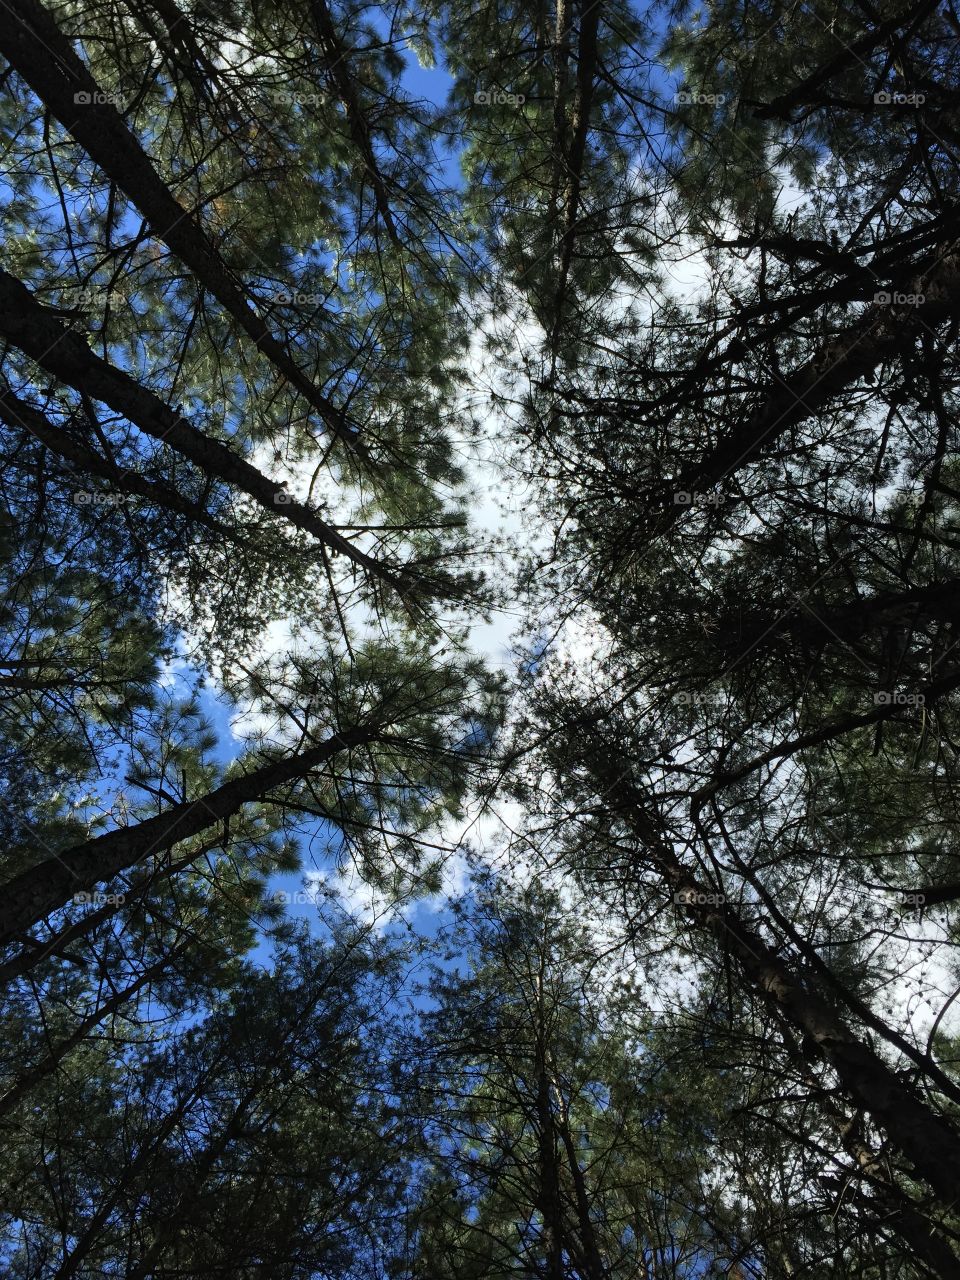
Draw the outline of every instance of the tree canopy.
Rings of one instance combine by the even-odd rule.
[[[953,1280],[960,1272],[960,373],[960,10],[940,2],[540,0],[368,4],[361,0],[9,0],[0,27],[0,971],[2,975],[0,1259],[23,1280],[243,1278],[449,1280]]]

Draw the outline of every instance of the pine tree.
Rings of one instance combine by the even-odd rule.
[[[541,628],[570,636],[570,653],[538,653],[526,724],[513,745],[518,791],[538,813],[530,838],[547,823],[585,885],[619,891],[625,930],[638,911],[651,921],[647,948],[704,960],[767,1018],[771,1033],[811,1065],[801,1086],[839,1126],[829,1140],[881,1220],[893,1223],[928,1273],[950,1274],[957,1171],[945,1172],[956,1146],[956,1063],[933,1052],[898,1008],[911,963],[888,925],[919,899],[907,889],[933,844],[944,851],[930,886],[951,893],[957,668],[953,648],[953,337],[956,326],[956,170],[949,148],[956,48],[945,12],[871,11],[867,32],[831,8],[713,8],[703,16],[679,6],[672,12],[663,53],[680,78],[644,106],[668,121],[675,145],[657,154],[642,126],[631,138],[638,181],[664,193],[657,206],[661,259],[700,253],[703,285],[693,300],[672,297],[666,265],[655,297],[597,295],[596,323],[577,317],[561,362],[547,322],[541,349],[524,353],[529,392],[516,398],[517,440],[511,454],[558,537],[525,574]],[[938,938],[919,941],[920,953],[948,962],[956,924],[948,915]],[[886,1182],[867,1151],[884,1153]],[[592,630],[590,658],[576,646]]]
[[[578,921],[556,893],[535,880],[515,890],[488,877],[477,885],[476,904],[464,907],[457,941],[469,960],[469,972],[438,970],[430,993],[437,1008],[426,1015],[427,1098],[436,1097],[432,1123],[435,1156],[420,1195],[413,1275],[578,1277],[586,1280],[642,1274],[700,1275],[711,1265],[728,1267],[752,1252],[731,1205],[707,1188],[710,1106],[682,1105],[679,1089],[667,1104],[654,1069],[653,1019],[638,1007],[644,991],[598,934],[600,923]]]

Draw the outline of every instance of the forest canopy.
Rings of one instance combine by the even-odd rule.
[[[6,0],[0,20],[0,966],[0,1264],[17,1280],[957,1280],[960,1264],[960,10],[950,1],[689,0],[394,0]]]

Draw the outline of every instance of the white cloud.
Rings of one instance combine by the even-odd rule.
[[[378,892],[360,877],[353,868],[349,868],[341,874],[321,871],[309,871],[304,876],[305,891],[319,904],[325,899],[334,897],[344,909],[360,923],[366,925],[375,932],[381,932],[397,921],[397,912],[394,903],[389,897]]]

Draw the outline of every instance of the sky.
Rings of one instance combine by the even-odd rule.
[[[377,930],[403,929],[408,923],[428,935],[448,919],[447,898],[465,892],[469,878],[464,857],[457,849],[465,838],[482,847],[500,825],[492,815],[479,819],[471,812],[457,830],[443,832],[453,851],[447,860],[442,893],[392,910],[351,867],[339,873],[335,865],[336,830],[328,824],[316,822],[303,831],[303,871],[273,875],[268,886],[268,896],[280,895],[288,914],[318,925],[315,900],[326,889],[333,889],[345,907]],[[522,532],[508,483],[495,458],[500,425],[488,414],[485,435],[477,449],[465,441],[459,445],[460,459],[468,473],[471,524],[476,531],[503,543]],[[233,707],[210,678],[201,690],[200,705],[219,740],[212,756],[224,765],[238,756],[247,734],[258,728],[258,717]],[[519,659],[514,647],[518,622],[516,610],[494,609],[489,621],[477,621],[471,626],[469,646],[492,667],[511,672]],[[452,78],[440,67],[424,68],[409,50],[403,86],[411,96],[439,103],[444,101]],[[297,495],[305,496],[313,475],[311,468],[278,464],[267,447],[251,460]],[[491,373],[483,345],[485,333],[478,328],[469,353],[464,397],[472,400]],[[290,647],[297,620],[276,617],[262,633],[259,646],[261,656],[281,655]],[[191,673],[185,662],[173,661],[161,681],[170,692],[187,692]],[[454,184],[460,182],[459,159],[452,148],[445,161],[443,178]],[[261,938],[252,958],[266,963],[270,950]],[[337,499],[333,487],[323,496]],[[351,621],[364,625],[357,615]]]
[[[469,490],[469,519],[477,536],[492,538],[497,549],[488,559],[487,573],[503,582],[516,568],[516,554],[545,548],[545,531],[523,516],[532,504],[501,455],[502,441],[509,436],[509,424],[493,406],[497,392],[504,392],[511,363],[519,369],[525,351],[538,348],[540,334],[518,300],[516,314],[479,314],[463,368],[460,402],[465,417],[480,407],[481,439],[457,443]],[[285,895],[288,914],[316,921],[315,896],[322,887],[333,889],[358,916],[380,930],[409,923],[428,933],[447,917],[447,897],[468,887],[468,875],[462,850],[465,842],[487,862],[498,863],[509,836],[522,825],[523,815],[516,803],[501,801],[482,809],[476,802],[460,824],[450,823],[441,835],[451,849],[441,894],[403,906],[397,915],[349,868],[339,873],[335,864],[336,831],[319,821],[303,833],[303,872],[273,876],[268,893]],[[470,623],[469,647],[492,667],[514,678],[530,645],[538,642],[538,634],[523,630],[520,609],[508,606],[494,609],[489,620]],[[224,764],[239,754],[246,735],[268,725],[264,719],[230,706],[209,679],[201,695],[202,709],[218,736],[217,758]],[[672,258],[663,262],[665,291],[692,306],[705,289],[710,269],[698,245],[680,242]],[[592,620],[580,612],[550,638],[550,657],[590,666],[604,640]],[[452,78],[441,67],[423,68],[409,50],[403,84],[409,94],[439,104],[444,102]],[[301,498],[318,493],[312,468],[277,461],[266,445],[250,460]],[[260,643],[261,656],[279,656],[290,648],[297,620],[277,617],[263,631]],[[460,181],[458,156],[452,149],[445,163],[445,178],[453,184]],[[173,689],[189,674],[185,665],[174,663],[164,678]],[[624,305],[640,305],[641,314],[649,315],[657,303],[653,295],[646,299],[624,298]],[[321,496],[336,510],[338,494],[331,480]],[[789,207],[798,196],[787,181],[780,198]],[[357,611],[350,620],[362,631],[366,622]]]
[[[500,550],[488,558],[488,572],[499,581],[507,580],[515,564],[513,544],[525,552],[536,548],[537,529],[525,517],[530,495],[518,490],[515,476],[499,454],[509,426],[492,406],[497,390],[504,390],[507,368],[489,349],[488,338],[513,351],[518,364],[525,349],[536,349],[539,336],[519,305],[515,314],[479,315],[465,362],[461,396],[464,414],[482,404],[480,441],[458,445],[468,479],[470,519],[476,534],[493,538]],[[289,914],[316,921],[315,895],[332,888],[348,908],[379,930],[408,924],[428,933],[448,920],[447,899],[469,888],[468,866],[462,850],[467,844],[490,864],[500,860],[505,842],[522,825],[523,815],[516,803],[500,801],[483,810],[475,802],[462,821],[449,823],[441,835],[450,849],[442,893],[402,906],[398,919],[351,868],[340,872],[335,865],[336,831],[319,821],[304,833],[304,872],[273,876],[268,893],[286,895]],[[469,644],[492,667],[514,676],[527,648],[540,638],[535,629],[523,631],[519,609],[504,607],[493,610],[490,620],[471,623]],[[930,962],[918,931],[907,921],[901,944],[905,972],[897,998],[918,1024],[930,1023],[928,987],[949,991],[950,974]],[[705,292],[711,271],[697,243],[681,241],[672,256],[661,261],[664,292],[690,306]],[[201,693],[201,706],[217,735],[216,758],[224,764],[237,756],[247,733],[257,725],[254,717],[229,705],[209,680]],[[580,664],[587,673],[606,641],[591,620],[581,614],[566,623],[540,661],[560,660]],[[443,103],[452,78],[440,67],[424,68],[410,52],[402,85],[411,96]],[[308,472],[254,456],[253,461],[303,497],[311,478]],[[263,633],[262,654],[280,654],[289,646],[295,619],[276,618]],[[782,213],[797,208],[803,197],[785,174],[778,203]],[[186,691],[189,673],[185,665],[173,663],[163,678],[170,691]],[[458,158],[454,147],[446,158],[443,175],[453,186],[460,182]],[[639,313],[649,315],[656,299],[640,299]],[[624,305],[635,305],[638,299],[623,298]],[[517,874],[526,874],[521,858]],[[257,957],[267,954],[261,945]]]

